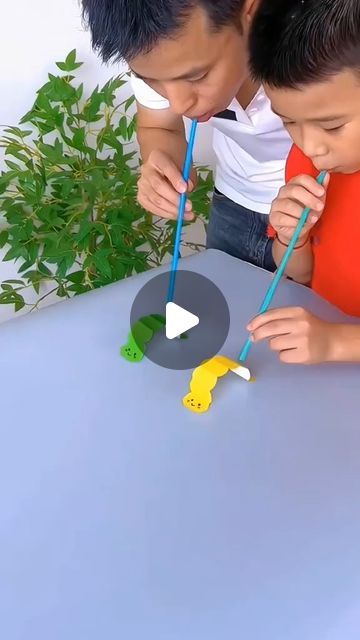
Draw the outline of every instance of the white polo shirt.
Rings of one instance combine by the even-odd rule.
[[[261,87],[245,111],[235,98],[226,111],[211,118],[208,124],[213,128],[213,145],[217,160],[215,184],[218,190],[233,201],[251,210],[262,213],[269,213],[271,204],[285,180],[285,162],[292,144],[291,140],[279,117],[272,112],[270,102]],[[143,106],[153,109],[162,109],[169,108],[169,102],[141,80],[132,75],[132,85],[136,99]]]

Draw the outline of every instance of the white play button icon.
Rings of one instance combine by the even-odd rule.
[[[183,308],[172,302],[166,304],[166,337],[170,340],[174,339],[193,328],[199,324],[199,318],[195,315],[189,312]]]
[[[132,305],[130,323],[132,330],[131,336],[125,350],[135,361],[138,353],[143,353],[147,359],[155,364],[170,370],[182,371],[195,369],[200,363],[210,359],[220,352],[228,336],[230,324],[230,313],[225,297],[216,285],[205,276],[180,268],[177,275],[176,296],[173,300],[166,297],[169,286],[169,275],[167,271],[148,279],[140,289]]]

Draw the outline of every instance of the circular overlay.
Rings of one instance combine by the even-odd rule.
[[[217,286],[209,279],[197,273],[185,270],[179,270],[177,274],[174,303],[199,318],[199,324],[193,328],[185,332],[185,337],[170,340],[166,337],[165,324],[167,295],[169,283],[169,273],[160,274],[148,281],[138,293],[132,306],[130,322],[132,329],[140,319],[156,314],[163,317],[163,324],[158,326],[144,348],[144,343],[138,345],[148,359],[162,367],[174,370],[184,370],[196,368],[205,360],[212,358],[220,351],[228,335],[230,326],[230,312],[224,296]],[[134,338],[137,342],[137,334],[134,330]]]

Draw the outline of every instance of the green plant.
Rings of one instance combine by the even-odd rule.
[[[124,76],[112,78],[101,88],[97,87],[86,100],[83,95],[84,87],[77,81],[76,71],[81,65],[74,50],[57,66],[63,74],[57,75],[49,74],[47,83],[39,90],[33,108],[20,120],[20,125],[5,128],[0,143],[5,151],[6,170],[0,175],[0,210],[4,224],[0,233],[0,248],[6,247],[7,251],[4,260],[17,260],[19,279],[1,282],[0,304],[14,304],[16,312],[26,306],[26,290],[33,288],[40,297],[38,303],[52,293],[64,298],[79,294],[159,265],[168,258],[172,248],[174,224],[153,218],[137,204],[136,195],[139,165],[134,144],[136,117],[133,113],[134,97],[118,102],[118,92],[126,82]],[[206,222],[212,185],[210,172],[205,171],[200,179],[199,187],[193,198],[200,217]],[[41,288],[45,282],[53,284],[43,296]]]

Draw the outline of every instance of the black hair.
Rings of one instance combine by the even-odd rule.
[[[360,66],[360,0],[261,0],[255,16],[250,37],[250,64],[253,77],[275,88],[297,88],[302,85],[325,80],[347,68],[357,70]]]
[[[193,10],[198,7],[203,8],[208,16],[212,27],[219,29],[238,20],[241,10],[245,4],[245,0],[82,0],[84,18],[91,31],[93,47],[100,52],[102,59],[106,62],[112,60],[116,61],[123,60],[129,61],[140,54],[148,53],[161,39],[172,37],[182,27]]]

